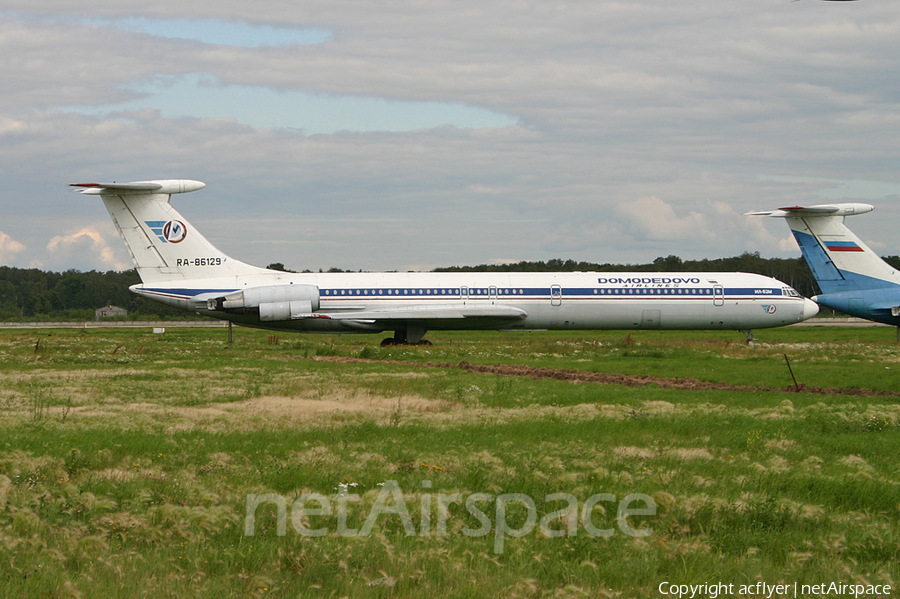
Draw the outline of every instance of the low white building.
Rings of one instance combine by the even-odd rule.
[[[102,318],[109,317],[123,317],[128,315],[127,310],[113,305],[108,305],[95,310],[95,320],[98,321]]]

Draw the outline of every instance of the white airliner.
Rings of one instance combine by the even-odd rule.
[[[900,327],[900,273],[883,260],[844,225],[845,217],[867,213],[875,209],[872,205],[856,203],[839,203],[830,205],[797,206],[768,211],[745,213],[785,219],[800,247],[802,253],[822,292],[813,298],[817,303],[851,315],[895,326]]]
[[[170,205],[170,195],[203,189],[204,183],[188,180],[159,180],[124,183],[73,183],[85,194],[100,195],[132,256],[142,283],[131,287],[134,293],[169,305],[246,326],[289,331],[394,333],[383,344],[419,344],[428,330],[663,329],[726,329],[747,331],[799,322],[817,314],[818,306],[778,280],[756,274],[734,273],[325,273],[288,273],[251,266],[229,257],[212,245]]]

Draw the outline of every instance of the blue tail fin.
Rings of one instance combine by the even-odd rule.
[[[884,261],[844,225],[844,217],[873,211],[874,207],[867,204],[836,204],[818,206],[785,208],[773,211],[749,213],[784,218],[791,229],[804,257],[813,273],[823,293],[878,289],[900,285],[900,273]]]
[[[785,219],[800,247],[803,256],[813,273],[822,293],[814,298],[818,303],[852,315],[900,327],[900,273],[884,261],[844,225],[844,217],[873,211],[873,206],[865,204],[835,204],[817,206],[785,208],[773,211],[746,213],[752,215],[765,215]]]

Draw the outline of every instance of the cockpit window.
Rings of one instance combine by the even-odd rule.
[[[797,291],[790,287],[787,287],[783,288],[783,295],[790,297],[801,297],[801,296]]]

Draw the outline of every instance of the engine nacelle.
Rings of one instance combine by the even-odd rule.
[[[258,309],[261,322],[284,321],[300,318],[314,311],[319,309],[319,290],[317,286],[309,285],[275,285],[250,288],[219,297],[207,299],[207,309],[212,311],[245,312]]]

